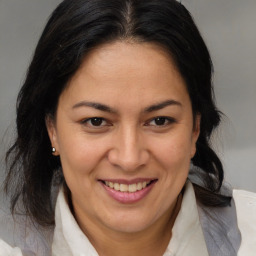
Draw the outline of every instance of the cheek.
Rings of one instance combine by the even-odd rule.
[[[71,136],[62,136],[59,141],[60,149],[60,154],[63,171],[66,179],[80,179],[83,177],[88,178],[88,175],[94,175],[93,171],[97,166],[100,162],[103,157],[104,157],[104,153],[106,148],[103,143],[98,143],[94,141],[96,140],[89,139],[82,133],[78,133]]]
[[[163,141],[159,141],[158,144],[157,150],[155,152],[157,155],[159,160],[166,166],[172,166],[181,167],[185,165],[186,166],[190,163],[192,144],[191,139],[187,136],[172,136],[174,137],[167,138]]]

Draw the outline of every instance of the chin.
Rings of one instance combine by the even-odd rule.
[[[145,223],[141,223],[141,221],[129,223],[116,222],[114,226],[110,226],[109,228],[117,232],[122,233],[128,233],[132,234],[141,232],[147,229],[150,225],[150,224]]]
[[[144,214],[140,212],[132,212],[134,213],[129,212],[129,213],[125,212],[124,214],[115,214],[111,216],[115,218],[108,219],[110,220],[106,222],[106,217],[104,220],[104,225],[108,227],[110,229],[116,232],[127,233],[137,233],[147,229],[148,228],[154,223],[156,222],[157,218],[156,216],[147,216],[148,212],[147,210],[147,214]]]

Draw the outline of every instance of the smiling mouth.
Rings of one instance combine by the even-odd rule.
[[[147,181],[139,182],[132,184],[125,184],[113,182],[107,181],[102,181],[103,184],[112,189],[119,192],[133,193],[144,189],[148,186],[157,181],[158,180],[150,180],[152,181]]]

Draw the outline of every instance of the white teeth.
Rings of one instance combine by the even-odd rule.
[[[127,192],[128,190],[128,185],[126,184],[120,184],[119,188],[121,192]]]
[[[118,183],[114,183],[114,189],[118,191],[119,191],[120,186],[119,185]]]
[[[113,190],[124,192],[128,192],[132,193],[143,189],[150,183],[150,181],[146,182],[147,181],[132,184],[128,185],[126,184],[112,183],[114,182],[105,181],[105,185],[109,187],[115,189]]]
[[[137,186],[137,190],[141,190],[142,188],[142,183],[138,183]]]
[[[131,192],[136,192],[137,191],[137,187],[136,184],[130,184],[128,188],[128,191]]]

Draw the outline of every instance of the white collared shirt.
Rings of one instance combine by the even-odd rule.
[[[194,192],[192,184],[189,181],[186,186],[180,211],[176,219],[172,232],[172,238],[163,256],[207,256],[208,254],[203,232],[201,226]],[[55,217],[56,219],[56,226],[54,232],[52,247],[52,256],[98,256],[97,252],[88,239],[80,229],[71,212],[65,198],[63,190],[61,188],[57,200]],[[235,201],[237,210],[238,224],[240,230],[242,234],[242,243],[237,256],[256,256],[256,194],[244,191],[234,190],[233,194]],[[1,240],[0,241],[0,256],[24,256],[29,255],[23,252],[23,255],[19,248],[13,248]],[[44,255],[41,253],[37,252],[33,255]],[[31,243],[31,247],[33,250],[33,246]]]
[[[191,183],[187,183],[180,211],[177,217],[173,228],[172,237],[165,253],[164,256],[188,256],[195,255],[206,256],[208,254],[201,226],[199,221],[199,217],[193,188]],[[66,256],[98,256],[96,251],[87,238],[82,232],[69,209],[63,191],[61,191],[57,201],[56,214],[56,228],[55,228],[53,244],[52,248],[53,256],[61,255]]]

